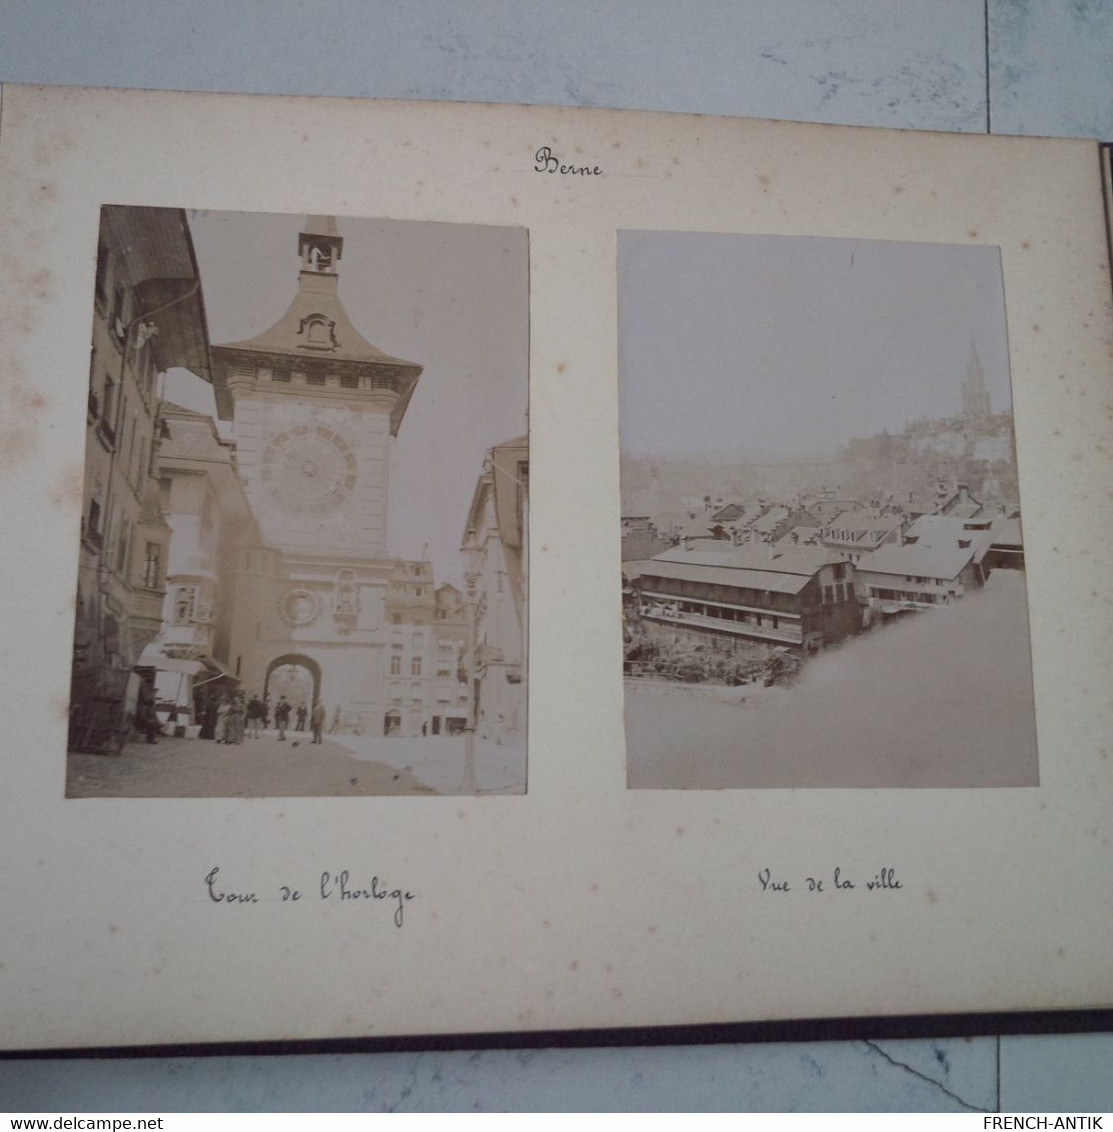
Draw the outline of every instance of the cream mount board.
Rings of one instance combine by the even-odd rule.
[[[3,838],[0,1010],[7,1049],[542,1031],[890,1015],[1082,1009],[1113,1006],[1110,706],[1112,521],[1108,446],[1113,319],[1097,144],[1077,141],[945,135],[631,112],[6,86],[0,117],[0,205],[6,222],[2,280],[3,490],[7,517]],[[947,247],[999,266],[975,292],[997,289],[1011,395],[1031,657],[1036,765],[1017,784],[629,786],[624,711],[620,379],[633,233],[713,239],[792,238]],[[90,391],[90,334],[99,308],[110,338],[96,356],[145,351],[191,363],[275,423],[272,437],[203,423],[189,405],[158,413],[159,440],[197,434],[194,464],[207,453],[289,520],[264,519],[259,546],[280,546],[290,586],[259,606],[259,625],[280,624],[309,654],[367,634],[379,658],[344,703],[364,704],[326,743],[360,742],[367,775],[400,761],[387,743],[412,744],[409,794],[315,786],[325,763],[306,763],[306,787],[206,797],[202,788],[82,796],[67,749],[80,544],[90,536],[86,442],[100,427]],[[478,783],[445,786],[426,766],[414,681],[437,678],[435,651],[415,671],[414,624],[441,643],[409,578],[407,621],[392,622],[396,564],[436,559],[438,544],[491,526],[509,557],[474,604],[471,641],[463,618],[445,680],[498,671],[505,702],[485,685]],[[220,325],[221,288],[206,286],[203,220],[237,213],[273,215],[278,268],[246,241],[227,256],[256,278],[233,297],[256,319],[251,333],[186,340],[155,312],[189,288],[140,293],[138,313],[115,324],[114,288],[97,295],[102,206],[186,217],[205,298],[192,327]],[[282,391],[247,389],[209,347],[266,335],[307,275],[328,275],[340,236],[340,294],[354,327],[387,357],[339,358],[349,328],[317,303],[289,326],[314,411],[283,416]],[[435,375],[488,408],[458,419],[474,442],[462,504],[430,503],[431,542],[382,520],[383,499],[456,449],[433,433],[409,466],[400,455]],[[378,326],[450,328],[455,309],[498,286],[507,297],[413,358]],[[484,789],[483,767],[493,767],[523,686],[522,767],[514,792]],[[921,722],[952,762],[979,745],[958,706]],[[494,644],[496,599],[519,597],[529,650],[515,662]],[[406,626],[398,736],[367,733],[392,712],[391,631]],[[167,464],[170,448],[133,457],[170,496],[199,467]],[[528,358],[528,428],[481,431],[509,388],[524,403]],[[272,724],[267,749],[214,744],[227,760],[297,760],[315,747],[280,748]],[[151,633],[174,628],[167,565],[151,573]],[[713,377],[695,355],[671,379],[695,393]],[[141,778],[154,757],[133,734],[121,756]],[[1000,638],[986,634],[971,670],[1003,664]],[[349,505],[377,543],[360,559],[356,525],[331,521]],[[143,515],[136,470],[136,528],[167,519],[166,493]],[[158,757],[180,748],[182,773],[204,740],[169,736]],[[779,378],[734,354],[738,386]],[[141,573],[149,538],[134,534],[121,553]],[[277,310],[261,300],[274,270],[289,280]],[[379,307],[410,288],[423,296],[388,320]],[[480,351],[484,338],[524,351],[515,363]],[[897,383],[922,343],[886,357]],[[344,291],[371,261],[366,306]],[[311,572],[328,530],[331,575]],[[381,451],[401,405],[393,465]],[[683,259],[650,258],[662,276],[683,270]],[[92,573],[96,601],[108,590],[107,567]],[[236,657],[225,648],[224,687],[233,687]],[[839,725],[871,728],[851,704]],[[466,751],[465,735],[445,734],[445,751]],[[409,364],[425,367],[408,403]],[[784,760],[823,760],[822,744]],[[106,443],[123,453],[129,435],[117,428]],[[110,537],[88,553],[115,554]],[[310,637],[330,617],[328,641]]]

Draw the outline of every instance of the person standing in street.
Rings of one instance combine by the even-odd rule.
[[[233,697],[229,715],[229,722],[230,742],[237,745],[242,744],[245,732],[246,706],[244,702],[243,692],[236,692]]]
[[[247,706],[247,720],[250,737],[258,739],[260,735],[260,729],[264,720],[264,705],[258,694],[253,692]]]
[[[297,708],[296,717],[296,730],[302,733],[305,729],[307,717],[307,709],[306,705],[303,701]]]
[[[205,695],[202,712],[202,725],[198,738],[206,740],[215,740],[217,736],[217,718],[219,699],[215,692],[210,689]]]
[[[283,694],[280,698],[275,708],[275,721],[279,732],[278,741],[285,741],[286,737],[285,733],[289,723],[289,719],[291,711],[291,706]]]
[[[137,709],[135,715],[137,729],[144,732],[147,743],[152,744],[157,743],[161,728],[156,712],[156,697],[152,679],[145,673],[141,673],[138,689]]]
[[[217,710],[216,734],[218,743],[226,744],[231,742],[229,727],[229,720],[231,709],[231,698],[226,691],[221,697]]]
[[[312,742],[316,744],[322,743],[322,732],[325,720],[327,716],[327,711],[322,701],[318,698],[314,704],[311,715],[311,723],[313,735]]]

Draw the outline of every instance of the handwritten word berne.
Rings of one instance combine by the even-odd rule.
[[[549,146],[543,146],[536,150],[534,171],[541,173],[581,176],[600,176],[604,173],[599,165],[583,165],[563,164]]]

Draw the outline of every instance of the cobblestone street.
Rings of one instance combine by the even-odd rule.
[[[272,730],[257,739],[246,738],[241,745],[227,745],[208,740],[160,737],[158,744],[128,743],[120,756],[72,754],[68,755],[66,797],[286,797],[432,794],[436,792],[413,775],[369,758],[356,758],[348,749],[329,739],[313,746],[307,733],[293,733],[282,743]]]
[[[325,738],[321,745],[312,745],[309,732],[288,732],[286,741],[280,742],[273,728],[257,739],[246,738],[241,745],[227,745],[201,739],[160,737],[158,743],[129,742],[120,755],[68,754],[66,797],[290,797],[525,793],[525,755],[522,750],[477,739],[475,747],[474,789],[465,790],[465,741],[462,735],[418,738],[384,738],[345,734]]]

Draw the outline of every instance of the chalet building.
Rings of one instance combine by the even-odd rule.
[[[199,276],[186,216],[177,209],[104,206],[101,211],[95,279],[75,637],[73,701],[79,702],[113,674],[127,673],[159,636],[166,593],[170,528],[160,511],[158,479],[151,474],[157,444],[159,375],[171,367],[184,367],[210,382],[209,342]]]
[[[830,523],[821,528],[819,539],[822,546],[856,564],[861,562],[881,546],[901,542],[902,534],[902,519],[894,515],[882,515],[869,508],[855,507],[842,512]]]
[[[677,640],[728,645],[755,641],[809,652],[838,642],[857,631],[862,621],[855,595],[854,567],[824,549],[799,547],[780,550],[772,548],[737,548],[722,554],[674,548],[645,563],[632,586],[640,617]]]
[[[907,531],[904,545],[886,545],[874,552],[858,569],[857,582],[859,598],[866,607],[868,619],[949,604],[985,582],[989,572],[986,558],[992,543],[990,519],[964,519],[953,516],[927,515],[916,520]]]
[[[474,664],[472,672],[476,736],[511,746],[524,743],[526,732],[525,636],[526,622],[526,572],[528,529],[528,440],[523,437],[493,447],[486,455],[469,510],[462,546],[469,586],[474,588],[473,602]]]

